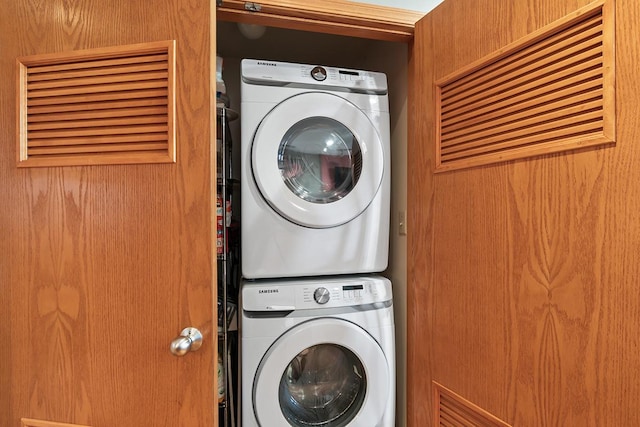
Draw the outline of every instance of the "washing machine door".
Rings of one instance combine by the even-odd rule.
[[[371,427],[379,425],[386,410],[391,388],[388,362],[380,346],[364,329],[348,321],[332,318],[319,318],[300,324],[281,336],[270,348],[261,361],[254,380],[253,397],[255,416],[260,426],[329,427]]]
[[[276,212],[288,220],[299,225],[312,228],[330,228],[347,223],[362,213],[372,201],[381,185],[384,166],[383,144],[376,127],[365,113],[352,103],[337,95],[319,92],[307,92],[286,99],[271,110],[260,123],[254,135],[251,153],[251,163],[255,181],[263,197]]]

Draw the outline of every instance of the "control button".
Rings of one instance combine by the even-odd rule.
[[[321,288],[317,288],[314,292],[314,300],[319,304],[325,304],[329,301],[330,297],[330,293],[328,289],[324,287],[319,287]]]
[[[317,81],[324,81],[327,77],[327,73],[326,71],[323,67],[317,66],[311,70],[311,76]]]

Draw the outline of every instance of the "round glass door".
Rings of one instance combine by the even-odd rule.
[[[278,166],[281,171],[283,181],[294,194],[304,200],[313,203],[330,203],[341,199],[349,194],[357,183],[360,176],[362,165],[362,156],[360,146],[354,134],[343,124],[333,119],[324,117],[311,117],[296,123],[285,133],[278,150]]]
[[[341,427],[351,420],[360,409],[364,400],[367,382],[364,367],[355,354],[348,349],[338,345],[328,344],[319,344],[306,349],[296,355],[286,368],[281,378],[279,389],[279,401],[282,412],[289,423],[293,426],[312,426]]]
[[[386,357],[377,342],[362,328],[348,321],[330,318],[320,318],[305,322],[291,329],[275,341],[263,358],[256,374],[252,393],[256,418],[261,426],[324,427],[370,427],[380,422],[388,402],[390,390],[390,373]]]
[[[253,139],[251,157],[252,169],[255,181],[264,199],[277,212],[288,220],[302,226],[314,228],[328,228],[344,224],[361,214],[369,205],[377,193],[382,181],[384,162],[382,142],[375,126],[365,113],[345,99],[333,94],[310,92],[294,96],[280,103],[267,114],[257,129]]]

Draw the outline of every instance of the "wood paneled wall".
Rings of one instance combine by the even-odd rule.
[[[513,426],[556,426],[631,427],[640,425],[640,351],[640,282],[640,120],[638,115],[640,54],[637,24],[640,20],[640,4],[635,0],[616,0],[617,144],[611,147],[548,156],[434,175],[434,81],[590,3],[586,0],[446,0],[417,27],[411,64],[415,98],[410,95],[409,188],[409,220],[413,230],[408,241],[408,403],[409,427],[432,425],[431,383],[433,379]]]

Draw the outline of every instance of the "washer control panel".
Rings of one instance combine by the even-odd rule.
[[[340,88],[344,90],[374,94],[387,94],[387,79],[384,73],[369,71],[325,66],[289,63],[273,61],[267,61],[248,59],[243,59],[241,63],[242,81],[249,84],[263,84],[273,86],[316,87],[325,88]]]
[[[328,285],[316,288],[312,286],[306,286],[302,287],[302,302],[306,309],[312,301],[320,305],[328,305],[332,307],[367,304],[381,301],[385,299],[386,292],[375,284],[365,281],[360,283],[348,284],[333,286]]]
[[[338,279],[326,280],[317,279],[306,281],[277,281],[266,283],[244,282],[242,288],[242,306],[245,311],[292,311],[297,310],[354,306],[384,302],[392,300],[391,284],[387,278],[377,277],[365,277],[359,280],[354,278],[340,281]]]

